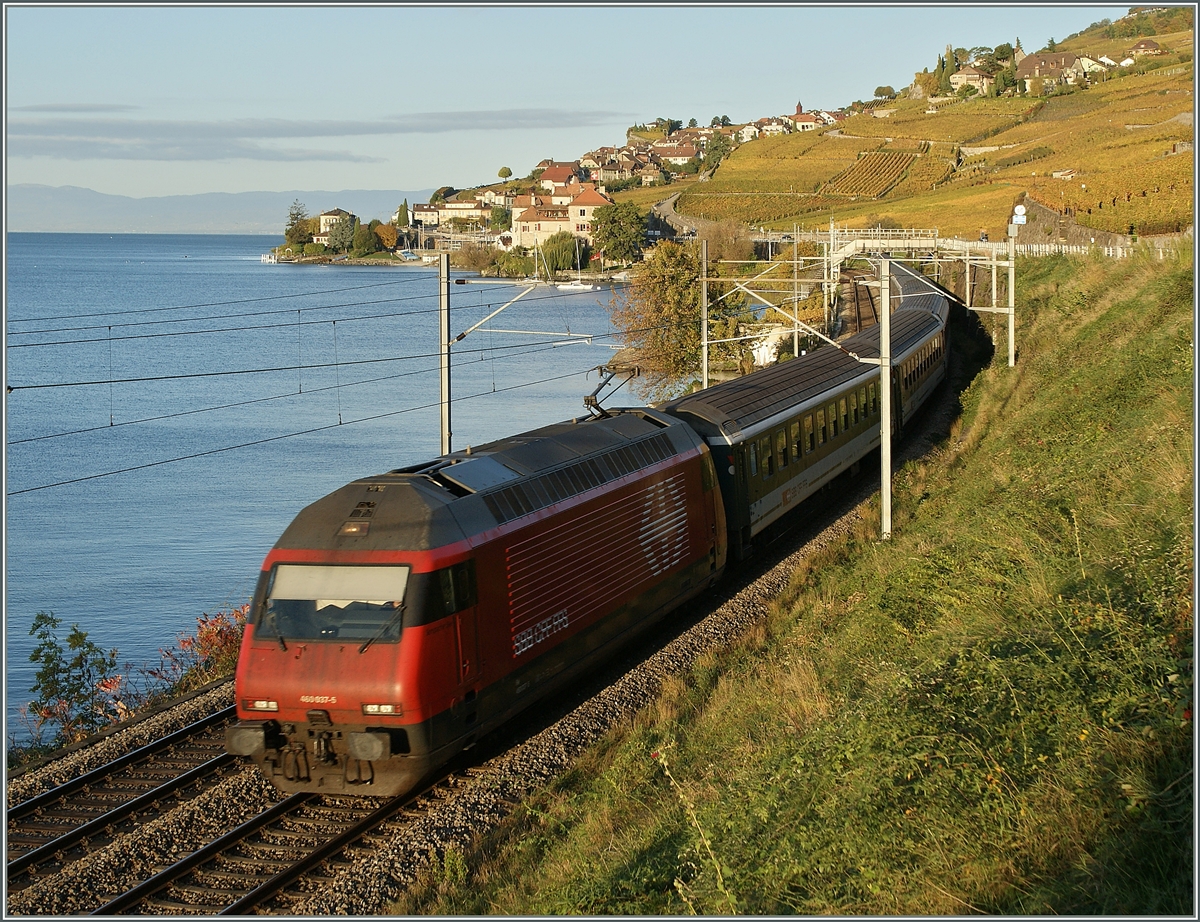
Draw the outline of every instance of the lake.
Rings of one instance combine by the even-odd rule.
[[[5,572],[6,708],[9,735],[24,736],[13,721],[33,682],[31,625],[36,612],[51,611],[62,620],[61,638],[77,622],[100,647],[119,649],[122,663],[158,663],[158,651],[195,627],[198,615],[247,602],[265,554],[300,508],[351,480],[436,457],[440,452],[437,267],[263,264],[260,259],[279,239],[254,236],[8,234],[6,268],[6,355]],[[610,290],[570,294],[540,286],[454,346],[452,382],[454,449],[586,414],[581,400],[598,383],[594,368],[610,359],[617,344],[606,311]],[[455,272],[469,284],[451,286],[451,333],[463,332],[525,289],[512,283]],[[615,402],[637,403],[625,389]]]

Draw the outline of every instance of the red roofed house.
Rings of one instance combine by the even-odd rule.
[[[512,232],[517,243],[522,246],[531,247],[540,245],[553,234],[566,231],[591,242],[592,219],[596,208],[613,203],[608,198],[601,194],[589,183],[583,183],[579,193],[567,204],[556,204],[545,196],[519,196],[515,206]]]

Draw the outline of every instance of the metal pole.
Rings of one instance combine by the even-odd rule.
[[[993,311],[997,308],[998,304],[997,278],[998,268],[998,260],[994,248],[992,249],[991,271],[991,299]]]
[[[964,259],[965,275],[964,287],[965,291],[965,302],[967,309],[971,309],[972,305],[972,277],[970,257],[970,250],[968,245],[965,251]]]
[[[443,252],[439,257],[440,330],[440,385],[441,407],[441,454],[445,455],[451,452],[450,349],[451,340],[450,325],[450,284],[449,253]]]
[[[709,385],[709,346],[707,270],[708,258],[708,244],[706,239],[702,239],[700,252],[701,262],[701,290],[700,294],[701,308],[702,364],[702,389],[707,389]]]
[[[890,313],[890,260],[883,259],[881,266],[880,346],[881,451],[881,540],[890,540],[892,527],[891,486],[892,447],[891,442],[892,417],[891,398]]]
[[[798,281],[798,229],[794,224],[793,229],[793,311],[798,318],[799,308]],[[793,357],[799,357],[798,338],[799,328],[798,324],[794,319],[793,328]]]
[[[1015,225],[1009,237],[1008,254],[1009,259],[1008,300],[1008,367],[1015,367]]]

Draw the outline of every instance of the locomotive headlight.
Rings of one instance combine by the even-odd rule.
[[[365,715],[398,715],[402,714],[402,707],[398,704],[362,704],[362,710]]]
[[[264,711],[275,712],[279,710],[279,706],[277,701],[265,699],[244,699],[242,705],[244,710],[253,711]]]

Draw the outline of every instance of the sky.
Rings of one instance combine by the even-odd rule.
[[[726,114],[736,123],[771,115],[847,105],[886,84],[901,89],[946,48],[1021,42],[1026,52],[1129,11],[1127,6],[1065,5],[603,5],[203,6],[5,5],[6,182],[80,187],[135,198],[212,192],[469,187],[494,181],[501,166],[526,176],[541,159],[574,160],[597,146],[622,144],[627,126],[664,117],[707,123]]]

